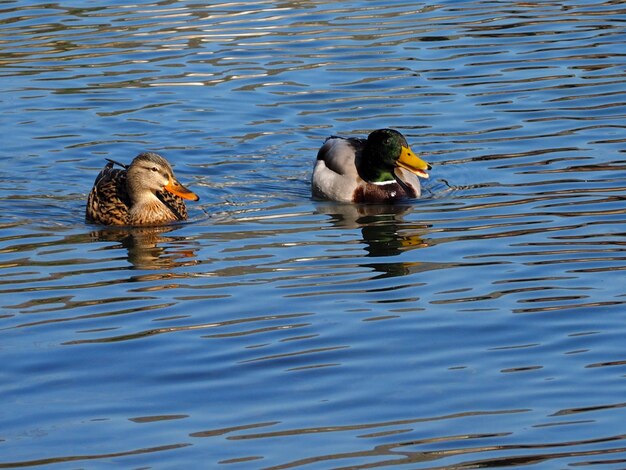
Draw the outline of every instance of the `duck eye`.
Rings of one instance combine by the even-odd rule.
[[[156,167],[152,167],[151,170],[153,172],[158,172],[158,168]]]

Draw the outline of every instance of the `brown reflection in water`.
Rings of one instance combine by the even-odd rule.
[[[443,443],[472,441],[479,439],[504,438],[512,433],[505,433],[457,435],[394,443],[376,446],[369,450],[323,455],[302,459],[271,467],[266,467],[266,470],[277,470],[298,467],[313,463],[335,461],[347,459],[379,458],[380,460],[359,465],[350,465],[350,469],[372,468],[428,462],[454,457],[456,463],[449,465],[433,466],[429,469],[463,469],[513,467],[523,465],[533,464],[565,458],[602,455],[626,452],[626,446],[592,450],[561,452],[537,452],[533,454],[527,454],[532,450],[539,451],[546,449],[601,444],[609,442],[623,441],[626,436],[620,435],[594,439],[564,442],[520,444],[514,445],[492,445],[472,447],[444,448],[436,450],[418,451],[405,450],[407,447]],[[513,455],[458,462],[459,457],[475,454],[493,452],[519,452],[525,455]],[[626,458],[612,461],[613,462],[626,462]],[[332,468],[337,468],[338,462],[334,462]],[[584,465],[580,462],[574,465]]]
[[[524,409],[495,411],[476,411],[424,418],[417,418],[374,423],[281,430],[238,435],[238,431],[277,425],[281,422],[267,422],[227,428],[208,430],[191,433],[189,437],[206,438],[227,435],[226,439],[235,441],[242,440],[283,438],[311,434],[359,431],[371,431],[384,428],[380,431],[369,432],[356,436],[361,439],[368,439],[405,433],[414,431],[411,425],[434,421],[508,414],[524,413],[530,410]],[[421,462],[435,460],[463,453],[499,450],[508,446],[485,446],[481,448],[459,449],[436,451],[407,452],[401,449],[409,446],[428,445],[438,443],[445,443],[478,439],[504,437],[511,434],[507,432],[484,434],[458,435],[397,442],[376,446],[368,450],[334,454],[329,454],[306,458],[267,468],[276,469],[282,469],[298,467],[314,463],[334,461],[331,467],[338,468],[339,460],[345,459],[380,458],[394,459],[377,462],[372,462],[357,466],[352,465],[348,468],[369,468],[388,465]]]
[[[14,462],[0,462],[0,468],[36,467],[37,466],[71,462],[75,462],[105,459],[110,459],[129,456],[133,456],[158,452],[162,452],[184,448],[193,445],[189,443],[179,443],[177,444],[165,445],[153,447],[136,449],[128,451],[98,454],[73,455],[53,457],[48,458]]]
[[[236,319],[223,321],[166,327],[150,329],[123,335],[80,340],[73,340],[62,343],[64,345],[70,345],[96,343],[105,343],[132,340],[168,333],[186,331],[222,328],[236,325],[243,329],[249,324],[255,325],[260,322],[289,321],[311,315],[310,313],[292,313],[294,314],[275,315],[277,314],[248,318]],[[284,330],[294,328],[302,328],[310,325],[310,323],[302,322],[304,323],[287,324],[281,323],[280,325],[269,327],[273,330]],[[249,334],[254,334],[266,331],[266,328],[257,328],[251,327],[250,329],[238,331],[234,336],[241,336]],[[216,338],[226,336],[226,335],[215,334],[211,335],[201,336],[204,338]]]
[[[163,235],[178,229],[175,225],[169,226],[143,227],[128,227],[120,228],[108,227],[92,232],[91,236],[94,241],[118,242],[128,251],[128,260],[136,269],[159,269],[193,265],[198,263],[195,256],[197,249],[189,246],[189,240],[184,237],[172,237]],[[172,248],[177,242],[181,247]],[[116,249],[120,246],[112,246],[111,249]],[[168,245],[167,249],[163,247],[164,243]]]
[[[150,423],[164,421],[183,419],[189,418],[189,415],[183,414],[177,415],[163,415],[145,416],[129,418],[128,419],[133,422],[138,423]]]
[[[404,222],[402,217],[413,209],[415,205],[364,205],[328,203],[320,202],[317,206],[317,212],[330,216],[332,225],[338,228],[360,228],[367,257],[394,257],[412,249],[428,247],[428,242],[423,237],[430,227],[424,224],[411,224]],[[372,263],[363,265],[382,273],[380,277],[392,277],[406,275],[420,270],[420,262],[399,262]]]
[[[227,428],[223,428],[198,432],[191,433],[190,435],[191,437],[202,438],[212,437],[224,435],[235,432],[262,427],[276,425],[280,423],[279,421],[271,421],[269,422],[265,422],[231,427]]]
[[[605,410],[617,409],[626,408],[626,403],[615,403],[617,404],[600,405],[585,407],[564,409],[557,412],[550,416],[559,416],[576,414],[589,412],[593,412]]]

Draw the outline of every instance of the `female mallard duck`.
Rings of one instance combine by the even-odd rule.
[[[187,210],[183,199],[196,201],[200,198],[177,181],[168,162],[158,154],[150,152],[140,153],[128,166],[108,159],[107,164],[97,177],[88,198],[86,209],[86,221],[108,225],[158,225],[187,219]],[[125,169],[113,169],[114,164],[121,165]]]
[[[397,131],[390,129],[379,129],[370,133],[367,139],[353,138],[329,137],[319,150],[312,178],[312,192],[314,197],[342,202],[369,203],[389,203],[419,197],[421,191],[418,177],[428,178],[426,171],[432,169],[429,164],[414,154],[403,135]]]

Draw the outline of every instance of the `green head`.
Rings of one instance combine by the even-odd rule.
[[[431,166],[426,162],[417,156],[410,148],[404,136],[398,131],[391,129],[378,129],[369,134],[367,141],[363,150],[363,156],[364,170],[366,174],[366,179],[373,182],[389,181],[394,179],[394,169],[397,167],[403,168],[423,178],[428,178],[427,170],[430,170]]]

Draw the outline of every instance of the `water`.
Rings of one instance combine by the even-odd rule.
[[[0,467],[77,468],[373,468],[626,468],[624,305],[626,160],[624,153],[626,11],[619,2],[550,1],[546,2],[446,1],[435,4],[399,2],[237,2],[218,4],[168,1],[128,5],[87,2],[33,4],[24,0],[4,2],[0,10],[0,121],[5,135],[0,150],[0,355]],[[399,207],[359,207],[311,201],[308,181],[317,149],[328,134],[363,135],[378,127],[396,127],[433,166],[423,199]],[[202,198],[189,206],[190,222],[157,230],[103,228],[83,223],[84,202],[105,157],[127,162],[144,149],[160,152],[173,163],[178,177]]]

